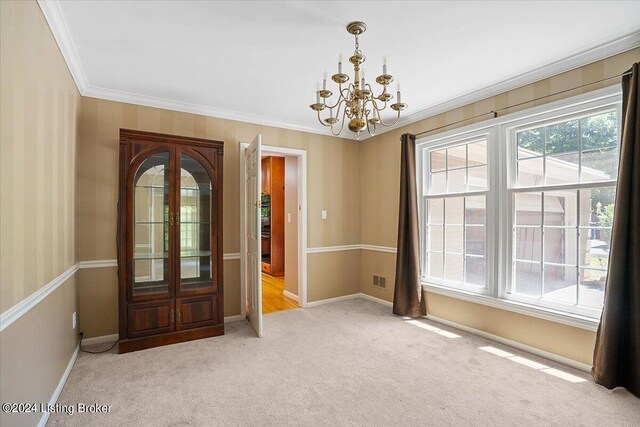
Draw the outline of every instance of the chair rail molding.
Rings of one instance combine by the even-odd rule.
[[[0,333],[36,305],[43,300],[56,289],[63,284],[77,272],[79,268],[78,263],[75,263],[61,274],[33,293],[0,315]]]

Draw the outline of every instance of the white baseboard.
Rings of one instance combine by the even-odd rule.
[[[82,342],[83,346],[90,345],[100,344],[108,342],[113,342],[119,339],[119,335],[117,334],[112,334],[108,335],[100,336],[88,338],[83,338]]]
[[[79,354],[80,348],[79,343],[75,349],[65,370],[60,380],[49,401],[49,405],[55,405],[68,378]],[[50,415],[50,412],[43,412],[43,413],[37,427],[44,427],[46,424]]]
[[[228,323],[243,320],[245,320],[245,317],[241,315],[234,315],[232,316],[228,316],[224,317],[224,323]]]
[[[298,296],[286,290],[284,290],[284,296],[297,302],[299,301]]]
[[[313,307],[343,301],[359,298],[370,300],[389,307],[393,306],[392,302],[387,301],[362,293],[353,294],[315,301],[308,302],[306,307]]]
[[[480,330],[470,327],[445,319],[431,315],[427,315],[425,318],[442,324],[448,326],[509,346],[571,367],[584,372],[591,372],[591,366],[577,361],[518,342]]]
[[[332,303],[349,300],[358,298],[362,295],[359,293],[342,296],[326,299],[308,302],[305,308],[309,308]]]
[[[360,296],[362,298],[384,305],[388,307],[393,307],[393,302],[391,302],[363,293],[361,293]]]

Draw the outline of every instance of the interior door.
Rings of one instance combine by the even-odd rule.
[[[261,135],[257,135],[255,139],[245,151],[245,211],[246,237],[246,253],[245,272],[249,310],[249,320],[259,337],[263,336],[262,323],[262,293],[261,270],[261,229],[260,225],[261,209]]]

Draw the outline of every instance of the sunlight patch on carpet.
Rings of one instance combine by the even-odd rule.
[[[407,323],[440,335],[449,338],[460,338],[460,335],[446,331],[428,324],[421,322],[417,320],[409,320],[405,322]]]
[[[515,355],[506,351],[490,346],[478,347],[481,350],[514,362],[559,378],[574,383],[586,382],[588,380],[565,372],[534,361],[524,357]]]

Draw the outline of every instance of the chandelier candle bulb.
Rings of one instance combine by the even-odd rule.
[[[386,75],[387,73],[387,58],[385,55],[383,58],[383,75]]]
[[[338,74],[342,74],[342,54],[340,54],[338,60]]]
[[[316,104],[320,104],[321,103],[320,98],[320,92],[318,91],[316,91]]]
[[[326,90],[326,80],[327,74],[326,70],[323,74],[323,90]]]

